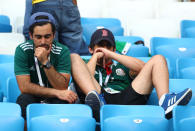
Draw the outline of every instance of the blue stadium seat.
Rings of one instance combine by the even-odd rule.
[[[15,77],[9,77],[7,81],[7,92],[6,90],[7,94],[7,100],[5,101],[10,102],[11,102],[15,103],[18,97],[21,93],[19,88]]]
[[[191,88],[192,90],[193,91],[191,92],[195,92],[195,87],[194,89],[195,81],[195,80],[189,79],[169,79],[169,92],[172,93],[170,92],[178,93],[182,91],[187,88]],[[158,103],[158,99],[157,94],[155,89],[154,88],[151,94],[147,103],[149,105],[159,105]],[[192,97],[189,103],[188,104],[188,105],[195,106],[195,93],[193,93],[192,94]]]
[[[173,110],[173,127],[174,131],[194,131],[195,129],[195,106],[176,106]]]
[[[195,20],[182,20],[180,24],[181,33],[181,37],[188,38],[195,38]]]
[[[12,26],[11,25],[1,24],[0,25],[0,33],[7,33],[12,32]]]
[[[3,98],[4,96],[3,101],[6,101],[7,97],[7,81],[9,77],[13,77],[15,76],[14,71],[14,63],[3,63],[5,64],[0,64],[0,91],[3,92]]]
[[[4,15],[0,15],[0,24],[5,24],[10,25],[10,18],[8,16]]]
[[[117,26],[121,26],[121,21],[119,19],[115,18],[95,18],[85,17],[81,17],[81,24],[84,25],[98,24],[99,25],[110,25]]]
[[[178,79],[195,79],[195,58],[178,58],[176,62],[176,66],[177,76]]]
[[[92,111],[90,107],[86,105],[76,104],[31,104],[27,106],[27,125],[28,131],[46,130],[49,131],[60,131],[64,130],[69,131],[95,131],[95,128],[96,124],[95,120],[92,116]]]
[[[0,54],[0,64],[5,63],[13,63],[14,61],[14,55]]]
[[[151,40],[151,53],[152,57],[154,55],[160,54],[169,59],[171,67],[174,68],[173,71],[174,78],[176,78],[176,59],[178,58],[187,57],[191,57],[191,58],[195,57],[195,38],[169,38],[157,37],[153,37]]]
[[[100,115],[101,127],[101,131],[116,131],[120,130],[125,131],[123,130],[142,131],[167,131],[168,129],[168,121],[166,118],[165,120],[164,111],[161,107],[157,106],[139,105],[105,105],[101,108]]]
[[[8,16],[4,15],[0,15],[0,32],[11,32],[12,30],[12,26],[10,24],[10,20]]]
[[[149,48],[145,46],[136,45],[132,45],[126,54],[127,56],[138,57],[148,57],[149,55]]]
[[[21,109],[19,105],[14,103],[0,103],[0,130],[3,131],[24,131],[24,120],[21,115]]]
[[[115,37],[115,41],[119,41],[128,42],[132,44],[134,44],[136,42],[142,40],[140,41],[144,41],[145,40],[141,37],[137,36],[113,36]]]

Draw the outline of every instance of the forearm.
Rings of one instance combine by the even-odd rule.
[[[50,88],[42,87],[36,84],[29,82],[24,82],[23,86],[24,87],[20,88],[22,93],[30,94],[39,96],[48,97],[56,97],[57,91],[56,89]]]
[[[87,64],[87,66],[92,76],[96,75],[95,74],[95,70],[97,62],[97,56],[95,55],[93,55]]]
[[[142,61],[136,58],[124,55],[121,55],[113,52],[111,56],[112,58],[113,59],[117,61],[126,67],[134,71],[139,72],[143,67],[145,63]]]
[[[48,69],[44,68],[44,70],[49,81],[53,88],[61,90],[67,89],[68,87],[70,77],[69,79],[68,79],[64,77],[64,76],[56,71],[52,65],[51,68]]]

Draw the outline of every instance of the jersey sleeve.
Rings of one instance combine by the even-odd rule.
[[[60,73],[65,73],[70,74],[71,72],[71,63],[70,54],[69,50],[65,48],[63,51],[62,49],[62,51],[59,58],[58,63],[56,67],[56,71]]]
[[[30,75],[30,71],[28,65],[28,57],[26,53],[19,47],[21,46],[18,46],[15,51],[14,62],[14,71],[15,75]]]

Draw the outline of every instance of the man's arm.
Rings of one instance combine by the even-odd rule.
[[[52,65],[49,69],[45,68],[44,69],[44,70],[49,81],[53,88],[61,90],[67,89],[68,87],[68,86],[70,79],[70,74],[63,73],[62,75],[62,73],[58,73],[54,68]]]
[[[101,52],[96,52],[98,53],[94,53],[91,58],[87,64],[89,70],[92,76],[96,75],[95,74],[95,69],[97,64],[97,60],[101,58],[102,56],[103,58],[103,53]]]
[[[59,99],[68,101],[69,103],[73,103],[77,98],[76,94],[73,92],[69,90],[59,90],[52,88],[50,88],[42,87],[36,84],[32,83],[31,83],[30,79],[30,75],[18,75],[20,76],[16,76],[17,81],[21,92],[24,93],[40,96],[49,97],[55,97]]]
[[[105,57],[112,58],[112,59],[117,61],[126,67],[132,70],[132,71],[139,72],[143,67],[145,63],[142,61],[136,58],[124,55],[121,55],[114,52],[108,50],[104,48],[98,48],[97,51],[100,51],[104,53]]]
[[[63,74],[59,73],[55,70],[53,66],[52,66],[48,69],[44,68],[44,70],[49,81],[53,88],[63,90],[63,89],[67,89],[68,87],[69,82],[70,78],[70,75],[68,74]],[[46,50],[46,49],[42,47],[39,47],[35,49],[35,55],[39,61],[40,61],[42,65],[47,65],[45,64],[49,61],[48,57],[48,53],[49,55],[51,48],[50,50]]]

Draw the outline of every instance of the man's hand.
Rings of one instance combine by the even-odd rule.
[[[69,103],[73,103],[77,100],[77,96],[73,91],[69,90],[58,90],[57,94],[56,95],[58,99],[68,101]]]
[[[37,56],[37,59],[42,63],[40,64],[44,64],[43,65],[47,63],[48,59],[48,57],[50,50],[46,50],[46,48],[42,47],[37,47],[35,50],[35,54],[34,54],[36,58]]]
[[[106,57],[104,58],[112,58],[112,55],[114,52],[104,48],[98,48],[94,51],[97,52],[102,52],[104,54],[102,55]]]

